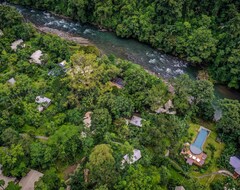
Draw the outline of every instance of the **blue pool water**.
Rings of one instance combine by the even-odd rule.
[[[202,128],[201,128],[200,132],[199,132],[197,137],[194,142],[190,147],[191,152],[195,154],[199,154],[202,153],[203,150],[202,149],[204,143],[207,137],[209,132],[206,129]]]

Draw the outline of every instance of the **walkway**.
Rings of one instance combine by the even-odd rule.
[[[43,136],[35,136],[36,139],[47,140],[50,138]]]
[[[214,175],[222,175],[226,176],[233,177],[233,174],[230,172],[226,170],[219,170],[219,171],[208,174],[203,175],[196,178],[202,178]]]

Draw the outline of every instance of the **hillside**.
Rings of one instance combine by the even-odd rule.
[[[233,169],[229,163],[230,157],[238,153],[240,141],[239,137],[240,109],[240,101],[222,100],[218,103],[223,112],[221,119],[217,122],[212,121],[214,111],[212,107],[214,96],[213,84],[206,80],[191,80],[186,74],[170,81],[164,81],[156,76],[151,74],[136,64],[110,56],[103,55],[97,48],[91,45],[87,46],[63,39],[55,35],[40,33],[30,24],[25,22],[22,16],[13,7],[0,5],[0,161],[2,174],[0,176],[0,187],[6,187],[3,177],[16,177],[15,183],[10,183],[6,189],[19,189],[23,177],[35,170],[41,173],[39,178],[35,184],[35,190],[57,190],[69,187],[73,190],[82,189],[108,190],[112,189],[119,190],[148,190],[175,189],[176,186],[183,186],[188,190],[197,189],[201,190],[210,189],[217,190],[225,186],[229,188],[238,187],[240,180],[234,180],[230,177],[214,175],[211,180],[199,177],[206,174],[212,173],[224,168],[233,173]],[[202,125],[206,131],[211,131],[202,143],[203,153],[207,155],[201,168],[197,165],[189,166],[186,162],[186,155],[180,153],[197,139]]]

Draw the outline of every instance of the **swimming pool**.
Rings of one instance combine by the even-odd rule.
[[[193,144],[190,145],[190,149],[193,154],[201,154],[203,150],[202,149],[207,137],[208,137],[208,135],[210,131],[209,131],[206,129],[202,127],[201,128],[198,134],[198,135]]]

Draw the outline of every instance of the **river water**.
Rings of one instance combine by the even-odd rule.
[[[197,70],[184,61],[175,57],[162,53],[154,49],[148,45],[137,41],[132,39],[124,39],[117,37],[114,33],[110,32],[106,32],[102,31],[95,27],[87,24],[81,24],[77,22],[50,14],[50,13],[38,10],[35,10],[20,6],[16,6],[26,19],[31,22],[38,26],[44,26],[64,31],[73,34],[78,35],[87,39],[92,43],[98,47],[101,51],[108,55],[112,54],[119,58],[126,59],[142,66],[146,69],[151,71],[166,79],[178,76],[185,73],[189,75],[193,78],[197,78],[196,77]],[[224,86],[220,85],[215,85],[215,94],[217,99],[225,98],[236,99],[240,100],[240,93],[234,90],[230,90]]]

